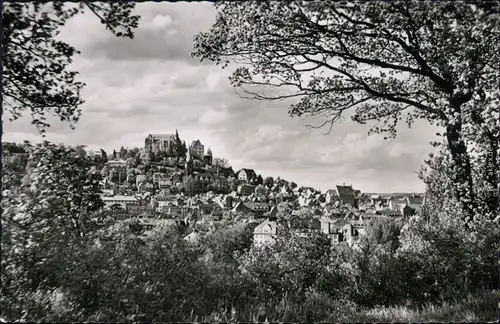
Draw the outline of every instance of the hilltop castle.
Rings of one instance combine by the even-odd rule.
[[[147,152],[156,154],[160,152],[166,152],[171,149],[175,147],[175,134],[149,134],[145,140],[145,151]]]

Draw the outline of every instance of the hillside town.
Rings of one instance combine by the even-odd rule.
[[[500,128],[499,56],[500,13],[497,1],[270,1],[62,2],[4,2],[2,10],[2,106],[0,237],[0,323],[379,323],[494,323],[500,316]]]
[[[332,245],[346,245],[354,249],[364,233],[364,229],[373,219],[388,218],[408,218],[419,213],[425,200],[422,195],[414,194],[384,195],[366,194],[350,185],[343,183],[323,192],[310,187],[304,187],[280,178],[263,177],[252,169],[234,170],[224,158],[214,157],[210,147],[206,150],[199,138],[188,145],[176,134],[149,134],[145,139],[143,148],[128,149],[123,148],[108,155],[103,150],[86,152],[95,160],[92,172],[101,174],[101,194],[105,210],[117,220],[135,220],[133,228],[145,236],[149,230],[162,223],[180,222],[189,228],[186,240],[196,242],[210,227],[224,221],[241,222],[252,222],[258,224],[254,230],[254,245],[272,244],[279,233],[279,226],[285,226],[298,235],[306,235],[312,232],[322,232],[328,236]],[[3,155],[4,162],[22,153],[7,153]]]

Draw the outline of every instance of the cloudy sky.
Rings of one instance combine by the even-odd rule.
[[[428,142],[434,138],[435,131],[425,124],[415,125],[411,130],[401,127],[397,140],[385,140],[376,136],[367,136],[367,127],[349,122],[336,125],[329,135],[324,135],[325,130],[312,129],[305,126],[316,121],[288,117],[287,103],[263,103],[240,98],[231,87],[227,78],[230,72],[190,57],[194,35],[209,28],[215,17],[216,10],[211,3],[148,3],[137,4],[137,11],[142,18],[134,40],[115,39],[91,14],[81,15],[70,21],[59,36],[83,52],[73,63],[85,83],[83,115],[75,130],[71,130],[68,125],[54,122],[48,133],[47,140],[72,144],[82,144],[111,151],[120,147],[142,147],[147,133],[174,133],[177,128],[180,135],[187,143],[199,138],[206,148],[211,147],[215,157],[227,157],[235,170],[243,167],[252,168],[264,176],[278,176],[297,183],[325,190],[337,184],[346,183],[366,192],[422,191],[424,187],[415,174],[430,149]],[[40,141],[40,137],[27,116],[17,121],[5,124],[5,141]]]

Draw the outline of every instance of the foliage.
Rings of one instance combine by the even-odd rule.
[[[428,222],[455,222],[451,218],[461,212],[459,199],[453,187],[453,180],[455,176],[453,168],[454,164],[448,152],[438,143],[435,144],[441,149],[435,154],[430,154],[429,159],[425,161],[425,165],[419,170],[419,177],[423,180],[426,185],[426,203],[423,209],[423,215]],[[469,221],[471,227],[476,223],[488,220],[494,220],[498,213],[494,213],[494,204],[493,199],[498,200],[499,196],[498,188],[492,185],[492,183],[486,180],[489,163],[480,154],[471,160],[473,168],[472,176],[474,181],[473,182],[472,190],[477,200],[478,208]],[[464,220],[458,220],[460,223]]]
[[[119,151],[119,155],[121,159],[126,159],[128,157],[128,153],[129,154],[127,149],[122,146],[121,147]]]
[[[182,141],[181,151],[180,154],[181,156],[185,156],[188,150],[187,146],[185,141]]]
[[[230,164],[228,160],[225,158],[219,158],[218,161],[217,166],[221,167],[222,168],[230,168]]]
[[[330,251],[328,240],[320,234],[314,234],[309,238],[305,238],[289,233],[285,230],[273,246],[256,247],[243,257],[241,261],[242,271],[256,283],[257,294],[262,299],[276,302],[284,298],[296,302],[301,301],[308,289],[316,289],[337,297],[343,293],[337,289],[342,280],[342,276],[335,272],[336,265]]]
[[[383,249],[372,255],[367,266],[367,275],[360,281],[356,260],[359,254],[330,249],[327,238],[322,235],[314,234],[308,239],[297,236],[280,226],[280,236],[275,246],[264,248],[250,247],[253,225],[248,227],[227,224],[209,234],[200,246],[186,244],[175,227],[160,227],[142,236],[133,235],[129,228],[130,222],[114,222],[79,239],[75,238],[67,244],[58,244],[60,248],[53,250],[38,277],[43,283],[40,288],[18,295],[3,295],[2,309],[7,318],[16,318],[7,306],[18,304],[28,310],[26,320],[63,321],[135,321],[162,321],[166,320],[193,321],[205,320],[246,321],[250,320],[309,321],[355,321],[360,318],[369,321],[395,309],[404,309],[415,314],[439,314],[437,310],[452,306],[438,306],[442,300],[452,303],[456,297],[493,287],[494,251],[500,236],[478,236],[475,247],[457,240],[462,234],[444,234],[437,229],[424,250],[403,248],[392,254]],[[374,235],[381,244],[391,237]],[[476,314],[477,307],[470,302],[468,308]],[[424,305],[425,312],[417,313],[417,305]],[[441,314],[439,318],[448,319],[450,315]],[[413,305],[404,307],[408,302]]]
[[[399,322],[403,323],[416,322],[482,322],[493,321],[498,315],[497,306],[500,295],[497,291],[480,292],[476,295],[459,296],[451,303],[434,304],[428,303],[422,307],[418,308],[405,306],[387,307],[378,307],[362,310],[355,316],[357,322]]]
[[[319,128],[328,124],[330,128],[348,114],[358,123],[377,122],[369,132],[385,132],[395,137],[397,123],[404,120],[410,127],[417,118],[442,127],[448,151],[453,162],[453,188],[460,204],[465,222],[469,222],[477,211],[498,215],[498,193],[490,192],[486,211],[480,206],[473,189],[474,183],[471,163],[472,151],[485,158],[487,172],[483,180],[496,189],[498,182],[498,146],[500,130],[498,110],[499,98],[498,87],[499,53],[496,47],[499,15],[490,7],[478,6],[471,2],[425,2],[399,1],[353,4],[326,1],[318,2],[291,1],[285,4],[274,2],[219,2],[217,20],[208,32],[200,33],[195,40],[193,55],[203,60],[212,60],[226,68],[232,62],[243,65],[235,69],[231,79],[232,84],[243,91],[248,97],[260,100],[279,100],[293,98],[300,99],[289,107],[291,116],[325,116],[326,120]]]
[[[2,142],[2,147],[4,151],[4,152],[15,153],[26,153],[25,146],[26,145],[14,143],[10,143],[4,142],[3,144]]]
[[[179,135],[177,130],[176,129],[174,144],[174,149],[177,159],[181,158],[179,157],[183,157],[185,158],[188,151],[188,149],[185,142],[180,139]]]
[[[383,249],[390,254],[394,254],[400,245],[399,238],[401,231],[402,225],[400,221],[388,218],[380,218],[371,221],[369,225],[366,228],[366,232],[361,245],[365,248],[369,249],[379,247]]]
[[[2,25],[4,36],[2,46],[5,51],[3,58],[3,93],[5,111],[9,113],[11,121],[17,119],[27,110],[32,115],[32,122],[42,135],[50,125],[47,120],[47,115],[53,115],[65,122],[69,122],[72,128],[79,119],[81,114],[80,107],[84,101],[81,97],[81,91],[85,84],[76,80],[77,72],[69,69],[74,56],[80,52],[72,46],[58,39],[59,28],[76,15],[82,13],[87,9],[97,16],[109,31],[118,37],[133,38],[133,31],[138,25],[139,17],[132,14],[135,3],[109,3],[83,2],[73,5],[69,5],[59,2],[43,3],[44,2],[9,2],[4,5]]]
[[[99,187],[100,175],[91,172],[92,162],[90,157],[79,155],[77,149],[59,146],[45,142],[31,148],[29,164],[33,166],[31,177],[31,186],[34,200],[29,203],[35,204],[25,210],[34,215],[42,214],[44,210],[49,210],[51,218],[60,217],[73,218],[73,225],[83,236],[86,231],[86,220],[81,218],[85,215],[96,211],[103,207],[103,203],[99,195],[100,191]]]
[[[248,251],[252,245],[253,241],[253,230],[257,224],[253,223],[243,223],[241,224],[235,224],[228,228],[222,228],[214,231],[207,236],[204,245],[211,251],[212,259],[217,262],[234,264],[238,259],[242,255]]]
[[[78,245],[80,239],[97,228],[102,224],[104,215],[98,213],[103,204],[99,194],[99,175],[90,172],[91,162],[90,158],[78,154],[77,149],[59,146],[46,142],[29,148],[28,172],[17,193],[3,199],[2,232],[2,269],[2,282],[6,284],[2,285],[2,307],[18,318],[25,315],[34,293],[50,289],[56,282],[54,268],[65,256],[61,252],[61,248],[70,244]]]
[[[265,185],[270,188],[271,187],[272,187],[274,183],[274,179],[271,177],[266,177],[264,180],[264,185]]]
[[[407,255],[423,263],[421,267],[427,272],[427,276],[434,279],[436,292],[441,298],[449,300],[458,294],[463,293],[473,292],[479,289],[495,287],[499,284],[497,260],[500,252],[500,225],[493,223],[484,223],[476,226],[474,231],[466,230],[458,224],[453,224],[447,221],[437,221],[432,225],[421,219],[410,223],[402,234],[402,247],[398,253],[402,255]]]

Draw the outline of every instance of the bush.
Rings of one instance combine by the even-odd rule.
[[[274,247],[264,248],[250,247],[251,230],[244,228],[221,229],[215,232],[223,235],[209,237],[206,243],[199,246],[189,245],[171,228],[159,228],[145,237],[131,234],[125,221],[121,226],[114,226],[54,248],[41,267],[34,267],[28,272],[14,272],[10,269],[8,275],[3,277],[12,289],[1,299],[2,315],[9,319],[22,318],[33,321],[170,321],[203,320],[242,321],[263,320],[278,321],[360,321],[356,314],[369,316],[365,320],[383,320],[431,318],[447,319],[445,315],[456,309],[457,296],[476,295],[487,289],[495,288],[498,284],[496,257],[500,235],[499,227],[483,226],[471,233],[449,226],[432,226],[418,222],[404,228],[401,240],[378,234],[378,242],[372,241],[360,250],[342,254],[340,250],[331,250],[322,234],[308,239],[295,236],[285,231]],[[460,301],[469,313],[460,313],[463,318],[478,318],[480,301],[471,296],[467,302]],[[33,285],[18,285],[28,278]],[[395,252],[391,247],[402,244]]]

